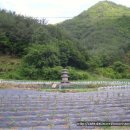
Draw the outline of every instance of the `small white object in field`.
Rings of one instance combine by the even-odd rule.
[[[56,88],[57,84],[55,83],[53,83],[51,87],[54,88]]]

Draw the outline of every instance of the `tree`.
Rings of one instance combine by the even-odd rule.
[[[33,45],[33,46],[29,48],[28,54],[24,57],[24,63],[28,64],[28,66],[34,66],[36,68],[43,69],[41,68],[48,67],[52,67],[60,65],[59,56],[58,49],[56,47],[49,45]]]
[[[5,54],[9,53],[9,51],[10,45],[9,40],[6,36],[5,33],[1,32],[0,33],[0,53],[5,53]]]
[[[128,70],[129,66],[125,64],[121,63],[123,62],[118,61],[116,62],[114,62],[113,67],[113,68],[116,72],[123,73]]]

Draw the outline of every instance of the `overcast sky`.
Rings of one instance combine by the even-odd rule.
[[[9,10],[14,11],[18,14],[22,14],[22,15],[35,17],[40,18],[46,18],[48,22],[48,23],[53,24],[60,22],[66,19],[71,18],[79,14],[85,10],[86,10],[93,5],[102,0],[0,0],[0,7],[1,9],[5,9]],[[130,0],[110,0],[118,4],[120,4],[124,5],[128,7],[130,7]]]

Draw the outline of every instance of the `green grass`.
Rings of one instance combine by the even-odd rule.
[[[11,73],[13,73],[19,68],[21,60],[19,58],[11,56],[4,55],[0,55],[0,78],[6,78],[6,76],[7,76]]]
[[[63,93],[70,92],[74,93],[79,92],[88,92],[97,91],[97,88],[90,88],[86,89],[88,88],[82,89],[84,88],[79,89],[81,88],[77,89],[78,88],[74,89],[39,89],[39,91],[52,92],[62,92]]]

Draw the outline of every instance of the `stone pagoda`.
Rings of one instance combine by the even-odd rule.
[[[67,69],[63,69],[61,75],[62,80],[61,83],[62,84],[66,85],[69,84],[68,78],[69,78],[68,74],[68,70]]]

